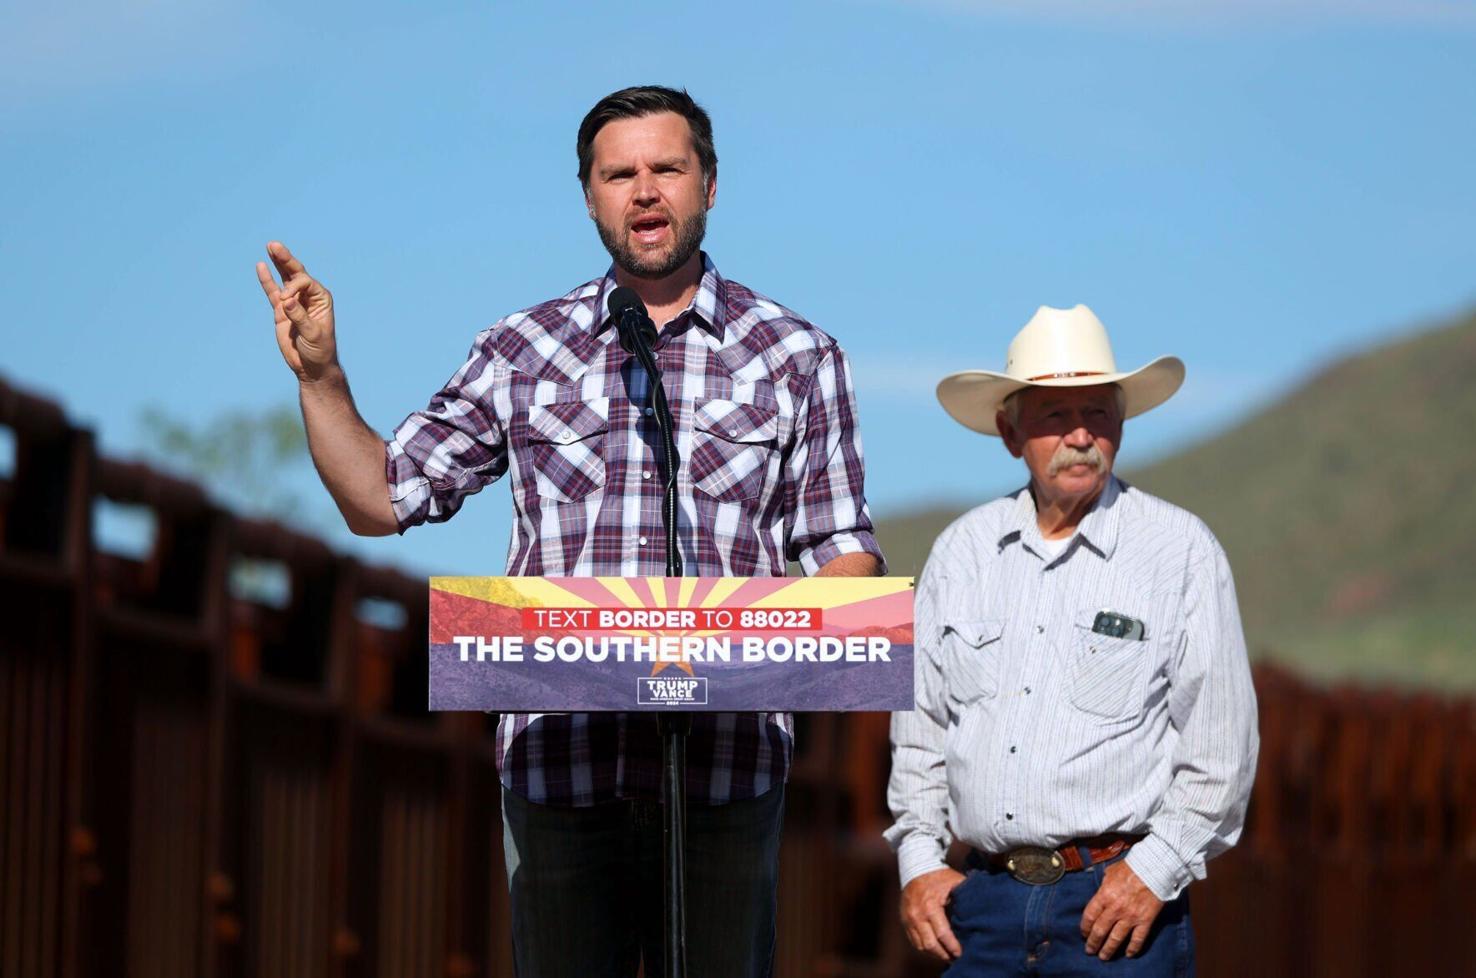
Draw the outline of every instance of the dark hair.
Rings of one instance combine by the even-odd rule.
[[[684,90],[680,91],[662,86],[638,86],[620,90],[604,97],[585,116],[578,130],[577,149],[579,165],[578,176],[582,186],[588,187],[593,160],[593,142],[600,129],[613,120],[640,117],[665,112],[674,112],[687,120],[691,132],[693,147],[704,175],[709,177],[716,171],[717,157],[713,142],[711,120],[706,111]]]

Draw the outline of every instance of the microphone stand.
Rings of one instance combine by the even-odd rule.
[[[687,712],[661,713],[657,718],[663,746],[662,797],[663,806],[664,978],[686,978],[685,859],[685,818],[686,808],[685,775],[686,738],[691,728],[691,717]],[[616,319],[624,347],[634,354],[648,380],[656,422],[662,437],[663,456],[660,468],[665,482],[662,515],[666,546],[666,576],[684,576],[677,534],[677,484],[678,460],[673,421],[659,369],[652,352],[646,329],[650,320],[627,307]]]

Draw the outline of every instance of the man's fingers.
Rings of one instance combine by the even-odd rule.
[[[282,308],[288,319],[301,335],[310,340],[316,336],[318,328],[308,316],[306,310],[295,296],[289,296],[281,302]]]
[[[926,909],[916,908],[903,915],[904,930],[913,947],[946,962],[950,961],[961,953],[961,948],[947,923],[946,917],[940,906]]]
[[[935,934],[929,926],[923,925],[919,930],[920,941],[914,945],[919,949],[943,961],[949,961],[953,958],[949,953],[939,942]]]
[[[946,962],[958,957],[962,949],[949,924],[945,906],[952,892],[964,878],[953,870],[941,869],[913,880],[903,890],[900,913],[905,932],[913,947]]]
[[[268,267],[265,262],[257,262],[256,267],[257,277],[264,293],[275,303],[278,299],[279,288]]]
[[[306,272],[303,265],[290,251],[282,242],[273,241],[267,245],[268,254],[284,281],[294,275]]]
[[[1098,955],[1100,960],[1106,961],[1112,958],[1134,927],[1130,922],[1124,919],[1116,921]]]
[[[1118,912],[1104,908],[1104,912],[1097,917],[1086,937],[1085,946],[1087,953],[1096,954],[1100,949],[1118,920]]]
[[[1134,927],[1125,951],[1126,957],[1136,957],[1141,951],[1145,944],[1151,929],[1151,923],[1145,922]]]
[[[905,928],[909,941],[916,950],[936,956],[942,956],[942,950],[935,940],[930,927],[924,923],[908,923]]]
[[[1102,913],[1104,902],[1099,890],[1088,903],[1084,911],[1080,924],[1080,931],[1083,938],[1089,937],[1097,920]]]
[[[305,273],[298,273],[284,280],[279,292],[291,295],[296,295],[301,299],[305,299],[304,292],[310,292],[315,289],[321,289],[321,285]]]
[[[937,907],[929,914],[928,921],[937,943],[946,953],[949,960],[958,957],[961,953],[961,947],[948,922],[946,916],[941,907]]]

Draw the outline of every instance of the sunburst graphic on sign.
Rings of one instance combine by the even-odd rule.
[[[480,578],[440,577],[430,579],[430,708],[525,713],[689,709],[743,712],[773,710],[899,710],[913,705],[913,581],[909,578]]]

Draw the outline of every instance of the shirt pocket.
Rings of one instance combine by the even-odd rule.
[[[944,622],[941,648],[944,685],[949,698],[962,707],[997,696],[1001,666],[1001,639],[1004,628],[1004,619],[971,619]]]
[[[1116,638],[1091,631],[1100,608],[1083,609],[1077,614],[1073,630],[1071,675],[1069,700],[1074,707],[1104,721],[1125,720],[1139,715],[1144,707],[1144,685],[1151,660],[1152,643],[1144,639]]]
[[[609,397],[603,397],[585,401],[531,405],[528,409],[528,455],[531,461],[538,491],[541,496],[569,502],[577,501],[604,486],[606,476],[605,439],[609,426]]]
[[[695,402],[693,420],[693,441],[690,460],[690,473],[694,491],[717,501],[736,502],[755,498],[761,492],[771,455],[776,448],[778,425],[777,412],[771,408],[733,400],[708,399]]]

